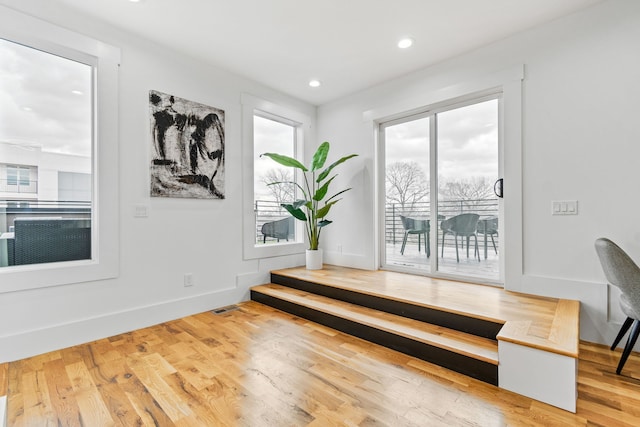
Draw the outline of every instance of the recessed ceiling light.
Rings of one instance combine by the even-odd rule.
[[[322,83],[318,80],[314,79],[309,81],[309,86],[312,87],[319,87],[321,84]]]
[[[22,107],[22,110],[25,111],[29,112],[32,111],[32,108],[27,106]]]
[[[82,95],[83,93],[82,91],[78,90],[72,90],[71,93],[75,95]]]
[[[413,39],[409,38],[404,38],[400,40],[399,41],[397,45],[399,48],[404,49],[408,48],[412,46],[414,42]]]

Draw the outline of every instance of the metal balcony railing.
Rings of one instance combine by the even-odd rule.
[[[263,244],[263,236],[261,232],[262,226],[264,223],[289,217],[290,215],[287,210],[280,206],[280,203],[274,200],[255,200],[254,205],[254,211],[256,220],[255,229],[255,240],[256,244]]]
[[[30,194],[36,194],[38,191],[38,181],[33,180],[13,179],[0,179],[0,192],[7,193]]]
[[[420,219],[429,219],[431,214],[431,209],[430,202],[420,202],[412,205],[403,207],[402,205],[395,203],[390,203],[385,206],[385,243],[401,243],[404,235],[404,229],[399,215]],[[438,206],[438,217],[446,219],[464,213],[476,213],[483,217],[498,216],[498,198],[488,198],[486,199],[452,199],[439,201]],[[411,240],[416,236],[410,236]]]
[[[400,215],[424,219],[429,219],[431,212],[430,202],[422,202],[403,207],[396,203],[390,203],[385,206],[385,243],[401,243],[404,235],[404,231]],[[481,217],[498,216],[498,198],[488,198],[486,199],[453,199],[440,201],[438,205],[438,214],[448,218],[463,213],[478,213]],[[289,213],[274,200],[256,200],[254,206],[256,221],[256,243],[262,244],[262,237],[261,228],[264,223],[288,217]],[[417,238],[413,235],[411,239]]]
[[[0,225],[0,232],[9,231],[14,224],[15,219],[21,217],[39,218],[46,217],[91,218],[91,202],[83,201],[59,201],[37,200],[0,200],[0,217],[3,221]]]

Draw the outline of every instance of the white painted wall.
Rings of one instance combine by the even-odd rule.
[[[269,269],[304,264],[304,255],[246,261],[242,260],[241,188],[241,94],[248,93],[302,112],[315,120],[315,108],[249,80],[184,56],[56,6],[52,7],[46,0],[22,1],[1,0],[0,3],[121,48],[122,58],[119,74],[119,159],[120,181],[112,183],[120,188],[120,272],[116,279],[0,294],[0,362],[11,360],[108,336],[190,314],[208,310],[246,299],[249,285],[267,282]],[[226,110],[226,200],[163,199],[149,197],[149,133],[148,92],[151,88]],[[134,207],[137,203],[149,206],[149,218],[134,218]],[[183,273],[193,273],[195,287],[183,288]],[[315,122],[310,135],[315,138]]]
[[[411,99],[524,63],[523,102],[522,189],[513,188],[505,181],[506,194],[520,190],[523,198],[523,271],[519,278],[506,284],[507,288],[530,293],[582,300],[581,337],[586,340],[609,343],[621,321],[615,289],[610,297],[594,248],[594,239],[605,235],[617,242],[640,262],[640,240],[638,184],[640,180],[640,128],[638,100],[640,96],[640,3],[636,0],[610,0],[573,15],[433,66],[318,108],[318,139],[331,141],[343,151],[361,153],[363,173],[343,174],[340,181],[356,187],[335,210],[344,217],[324,231],[326,258],[337,264],[376,268],[375,230],[375,143],[372,123],[363,119],[363,113],[395,104],[402,105]],[[551,216],[551,200],[579,200],[579,216]],[[342,245],[342,255],[335,249]],[[361,170],[353,164],[351,170]]]

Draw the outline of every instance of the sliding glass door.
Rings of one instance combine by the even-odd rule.
[[[487,283],[500,283],[500,219],[502,215],[500,200],[494,191],[494,185],[500,176],[499,96],[495,95],[440,108],[382,123],[380,133],[385,160],[384,177],[384,205],[382,267],[396,270],[420,272],[443,277],[468,278]]]

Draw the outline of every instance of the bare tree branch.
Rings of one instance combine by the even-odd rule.
[[[294,184],[290,182],[293,181],[293,174],[291,169],[281,168],[274,168],[268,170],[260,179],[267,187],[278,204],[285,203],[293,203],[295,196],[295,191]],[[268,185],[275,182],[277,184]]]
[[[396,162],[386,167],[386,195],[387,203],[397,203],[405,213],[409,213],[415,209],[417,203],[424,203],[429,201],[429,182],[423,170],[417,162],[414,161],[410,162]]]

